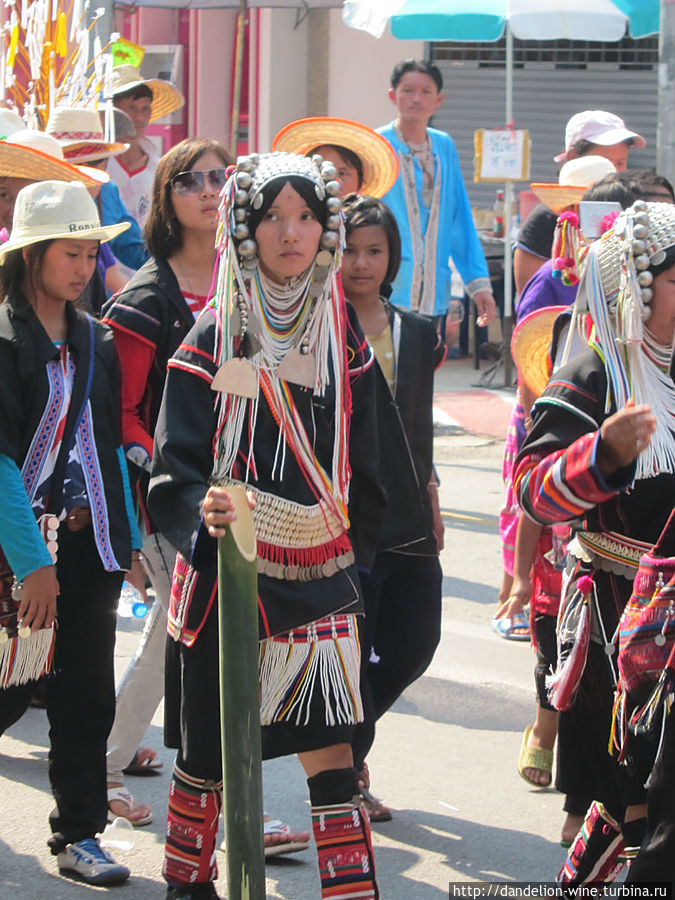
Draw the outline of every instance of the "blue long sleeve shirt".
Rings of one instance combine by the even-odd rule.
[[[99,198],[99,207],[102,225],[116,224],[124,222],[130,223],[130,228],[111,240],[109,244],[116,258],[125,265],[132,269],[137,270],[146,262],[149,256],[141,230],[137,222],[128,212],[121,199],[117,185],[112,180],[101,187]]]

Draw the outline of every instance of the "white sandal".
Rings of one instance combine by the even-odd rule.
[[[309,842],[297,840],[273,844],[264,846],[264,854],[266,858],[303,851],[309,849]],[[264,836],[271,835],[279,835],[286,836],[293,832],[290,827],[279,820],[270,820],[264,822]]]
[[[123,786],[117,786],[107,788],[108,812],[107,819],[110,824],[118,817],[110,808],[110,803],[116,801],[121,802],[127,806],[131,813],[134,809],[134,799],[130,792]],[[146,816],[136,819],[132,819],[127,815],[120,816],[128,820],[132,826],[136,827],[148,825],[152,822],[152,814],[149,812]]]

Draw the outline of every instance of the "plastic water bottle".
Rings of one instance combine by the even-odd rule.
[[[136,618],[141,619],[145,617],[148,611],[148,606],[139,590],[133,585],[125,580],[123,583],[118,603],[118,616],[126,618]]]
[[[107,849],[122,851],[128,851],[133,849],[135,840],[134,829],[130,821],[122,817],[115,817],[112,822],[108,824],[100,836],[102,846]]]

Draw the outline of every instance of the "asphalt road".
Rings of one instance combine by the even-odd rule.
[[[508,642],[491,633],[489,624],[501,576],[497,515],[501,500],[501,441],[473,436],[452,426],[436,439],[436,460],[442,481],[441,501],[446,523],[446,548],[442,553],[444,606],[442,641],[431,667],[383,719],[369,760],[373,790],[394,809],[394,821],[374,826],[375,857],[382,900],[444,900],[450,881],[511,881],[552,880],[564,856],[557,843],[563,816],[560,796],[551,790],[533,790],[516,774],[516,762],[523,729],[533,716],[532,652],[527,645]],[[66,900],[106,891],[60,878],[46,844],[52,800],[46,775],[47,733],[45,713],[31,709],[0,741],[0,900]],[[137,798],[153,807],[154,823],[131,832],[132,849],[114,852],[133,872],[128,884],[112,889],[115,896],[142,900],[165,897],[161,871],[166,794],[173,754],[161,747],[161,708],[147,733],[145,743],[159,749],[165,773],[155,778],[129,778],[127,784]],[[265,763],[265,807],[271,813],[298,828],[311,828],[304,775],[295,758]],[[267,866],[267,897],[282,900],[318,900],[319,890],[315,853],[311,850]],[[120,673],[133,652],[141,626],[121,620],[116,664]],[[219,894],[225,895],[224,871],[218,881]]]

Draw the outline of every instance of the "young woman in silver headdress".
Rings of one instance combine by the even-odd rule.
[[[148,504],[159,526],[178,550],[168,628],[174,638],[167,673],[167,738],[178,750],[170,797],[164,875],[169,885],[168,897],[215,897],[215,846],[221,774],[217,669],[216,542],[233,515],[227,484],[245,483],[255,497],[260,625],[260,686],[264,757],[297,753],[308,777],[323,892],[340,888],[342,897],[377,897],[368,820],[355,801],[359,789],[350,746],[356,724],[362,717],[356,616],[363,613],[357,566],[370,567],[383,507],[377,472],[372,355],[352,313],[348,315],[338,275],[344,233],[335,167],[320,160],[280,153],[241,159],[222,193],[218,281],[215,301],[207,308],[170,361],[166,388],[155,435],[155,457]]]
[[[613,636],[630,593],[640,556],[657,539],[671,511],[675,479],[675,388],[669,374],[675,324],[675,209],[671,204],[637,201],[617,219],[613,230],[589,248],[575,306],[575,315],[588,311],[594,323],[588,349],[557,371],[532,410],[533,425],[517,461],[514,481],[524,513],[542,523],[570,522],[572,526],[558,625],[559,669],[549,684],[551,700],[561,711],[559,730],[566,747],[576,746],[579,752],[559,758],[556,786],[565,793],[574,785],[599,801],[589,809],[588,826],[573,847],[560,877],[577,881],[599,859],[608,878],[621,846],[619,826],[626,846],[639,846],[644,829],[644,785],[654,753],[646,740],[625,736],[626,711],[617,705],[613,722],[612,701],[616,679]],[[612,740],[628,765],[622,767],[606,752],[611,730]],[[603,843],[611,835],[612,849]]]

